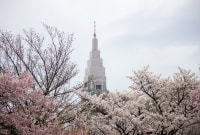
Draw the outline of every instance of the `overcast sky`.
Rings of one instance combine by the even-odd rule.
[[[76,39],[73,44],[74,51],[71,60],[78,64],[79,73],[74,80],[75,82],[79,82],[83,81],[84,74],[84,70],[86,67],[86,63],[89,57],[89,52],[92,46],[91,42],[93,33],[93,22],[96,21],[96,31],[99,42],[99,46],[103,60],[103,64],[106,68],[107,84],[107,88],[112,91],[115,90],[127,90],[131,83],[126,77],[132,75],[132,71],[140,69],[146,65],[150,65],[150,70],[165,77],[173,75],[173,73],[178,71],[178,66],[186,69],[190,69],[200,77],[200,73],[198,70],[200,62],[200,0],[0,0],[0,29],[8,30],[14,33],[22,33],[23,29],[35,28],[38,32],[45,32],[40,22],[43,22],[51,26],[54,26],[67,33],[74,33]]]

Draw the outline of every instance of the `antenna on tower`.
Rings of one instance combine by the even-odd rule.
[[[96,37],[96,21],[94,21],[94,37]]]

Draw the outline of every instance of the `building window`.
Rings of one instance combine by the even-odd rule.
[[[102,85],[96,85],[96,90],[101,90],[102,89]]]

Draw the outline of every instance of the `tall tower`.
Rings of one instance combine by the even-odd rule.
[[[87,66],[85,70],[84,85],[85,89],[93,95],[94,94],[98,95],[104,92],[107,92],[106,84],[105,67],[103,65],[103,61],[101,57],[100,56],[100,50],[98,48],[98,39],[96,37],[96,25],[94,21],[94,32],[92,42],[92,50],[90,52],[90,56],[88,61],[87,62]]]

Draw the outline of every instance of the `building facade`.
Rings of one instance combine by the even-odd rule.
[[[94,32],[92,42],[92,50],[90,52],[90,56],[88,61],[87,62],[87,66],[85,70],[84,85],[85,90],[89,92],[93,95],[94,94],[98,95],[104,92],[108,92],[107,89],[106,84],[105,67],[103,65],[103,61],[101,57],[100,56],[100,50],[98,48],[98,40],[96,36],[95,28],[95,24],[94,27]]]

